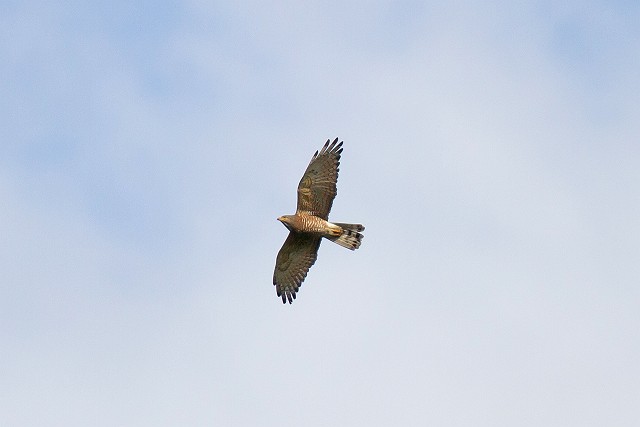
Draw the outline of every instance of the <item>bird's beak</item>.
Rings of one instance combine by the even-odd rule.
[[[283,222],[283,217],[281,216],[282,217],[278,217],[277,220],[281,222]]]

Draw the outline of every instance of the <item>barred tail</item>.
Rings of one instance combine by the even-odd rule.
[[[344,229],[341,235],[336,237],[326,237],[330,240],[339,245],[351,250],[355,250],[359,247],[364,236],[360,232],[366,228],[360,224],[336,223],[332,223]]]

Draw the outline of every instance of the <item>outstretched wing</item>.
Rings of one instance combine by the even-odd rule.
[[[283,303],[290,302],[296,298],[296,293],[304,280],[311,266],[315,263],[319,246],[321,241],[320,237],[291,231],[279,252],[277,256],[275,269],[273,278],[273,282],[276,287],[277,295],[282,298]]]
[[[306,212],[327,220],[334,199],[337,193],[337,189],[336,185],[338,176],[340,158],[342,150],[342,142],[338,143],[338,137],[333,142],[327,141],[321,150],[316,152],[310,162],[298,186],[298,197],[297,210]]]

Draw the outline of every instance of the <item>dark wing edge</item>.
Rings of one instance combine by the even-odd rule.
[[[276,264],[274,271],[273,282],[276,288],[277,295],[282,298],[283,303],[289,302],[291,304],[302,283],[305,279],[310,268],[316,261],[321,238],[310,235],[305,235],[291,231],[277,255]]]
[[[298,196],[297,211],[304,211],[327,220],[333,201],[337,193],[337,182],[339,171],[340,157],[341,157],[343,141],[338,142],[338,138],[335,138],[332,142],[328,139],[321,150],[315,152],[300,181],[298,187]]]
[[[313,163],[315,159],[324,155],[336,153],[339,157],[343,149],[342,150],[343,141],[338,142],[339,138],[336,138],[332,141],[328,138],[322,149],[315,151],[314,155],[310,161],[309,166]]]

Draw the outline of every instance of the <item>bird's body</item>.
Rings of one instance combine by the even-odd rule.
[[[328,139],[321,151],[315,153],[298,186],[298,200],[296,213],[292,215],[285,215],[278,218],[290,232],[277,257],[273,280],[277,293],[282,299],[283,303],[292,302],[308,271],[317,259],[317,252],[322,238],[326,238],[353,251],[359,247],[364,236],[360,233],[365,228],[361,224],[335,223],[328,222],[328,215],[337,191],[336,187],[342,143],[336,138],[331,144]]]
[[[342,234],[342,228],[323,219],[307,213],[302,212],[294,215],[281,216],[278,220],[282,222],[290,231],[302,232],[310,234],[315,234],[320,237],[339,236]]]

